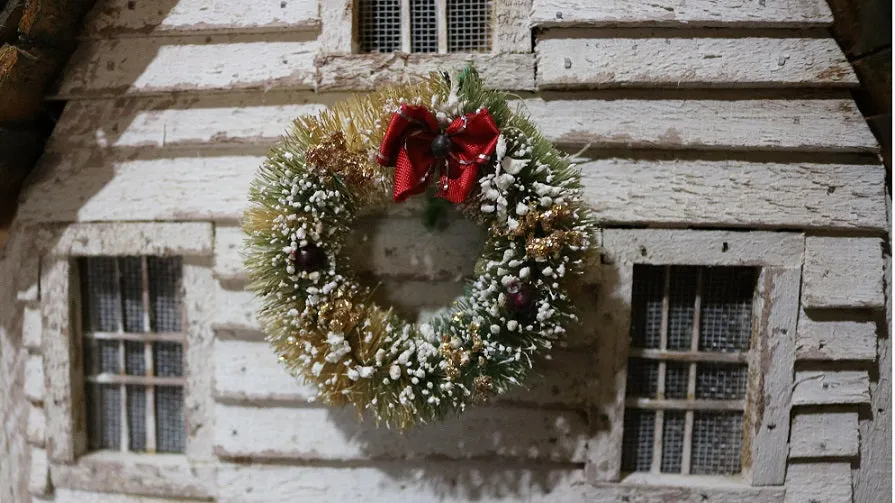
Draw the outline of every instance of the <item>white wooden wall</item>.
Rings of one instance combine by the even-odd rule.
[[[100,465],[62,459],[48,443],[59,418],[47,417],[47,392],[54,392],[54,376],[44,376],[48,313],[41,313],[36,255],[16,266],[18,300],[0,330],[3,359],[0,384],[0,419],[25,425],[0,438],[0,453],[11,452],[26,465],[29,494],[58,501],[163,501],[159,497],[229,501],[429,501],[579,501],[840,503],[851,501],[853,475],[859,477],[867,459],[885,459],[858,434],[889,418],[887,390],[874,371],[879,336],[884,336],[883,238],[888,230],[884,170],[876,156],[877,146],[847,90],[858,83],[845,57],[824,29],[833,21],[824,0],[498,0],[494,53],[477,55],[352,55],[350,0],[259,0],[251,3],[228,0],[99,0],[52,99],[69,100],[17,213],[22,240],[38,240],[37,229],[55,228],[41,248],[49,255],[125,252],[102,240],[108,230],[130,232],[123,222],[167,222],[173,234],[186,222],[213,224],[213,240],[198,253],[193,286],[209,307],[197,330],[210,330],[208,362],[193,369],[195,385],[210,392],[195,405],[207,413],[188,467],[128,465],[108,477]],[[569,152],[580,151],[584,189],[603,228],[646,227],[692,229],[671,240],[660,233],[654,253],[685,244],[702,229],[755,230],[796,232],[802,264],[801,313],[792,339],[796,359],[789,398],[792,408],[785,489],[672,480],[645,492],[630,484],[594,483],[585,477],[584,462],[599,462],[602,442],[585,410],[596,397],[613,393],[612,380],[595,368],[601,321],[592,303],[596,286],[584,289],[584,322],[530,391],[516,393],[439,427],[423,428],[404,437],[357,423],[353,413],[307,404],[308,390],[287,376],[262,340],[238,251],[242,237],[238,224],[249,184],[266,150],[296,115],[314,112],[346,96],[433,70],[458,67],[473,60],[490,85],[513,91],[547,137]],[[403,213],[371,229],[363,266],[379,275],[392,302],[427,310],[447,304],[478,251],[479,234],[460,221],[441,239],[406,248],[407,237],[421,234],[419,222]],[[0,500],[27,501],[1,480],[23,475],[0,470]],[[435,251],[447,240],[459,252],[449,257]],[[153,237],[136,236],[126,242],[152,245]],[[174,253],[189,245],[188,240],[160,251]],[[31,449],[18,448],[24,434]]]

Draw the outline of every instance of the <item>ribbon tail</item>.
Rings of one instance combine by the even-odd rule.
[[[405,149],[401,149],[398,154],[395,166],[393,202],[402,202],[410,196],[424,192],[430,175],[428,168],[422,169],[415,169],[414,165],[410,160]]]
[[[441,198],[456,204],[465,201],[473,189],[476,183],[478,172],[478,164],[472,164],[462,166],[458,165],[455,161],[451,161],[449,168],[446,174],[442,176],[439,185],[439,190],[435,196]],[[459,171],[459,175],[455,178],[451,178],[447,175]]]

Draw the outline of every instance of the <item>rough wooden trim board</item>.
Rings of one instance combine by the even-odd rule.
[[[733,87],[856,86],[859,82],[847,60],[833,38],[763,38],[759,36],[736,38],[695,37],[687,38],[643,30],[632,32],[606,30],[598,31],[564,29],[547,31],[537,38],[537,89],[564,89],[620,87]]]
[[[35,446],[41,447],[45,447],[46,431],[46,417],[42,405],[36,405],[30,402],[29,407],[28,419],[26,433],[28,443]]]
[[[214,341],[212,322],[217,305],[217,284],[213,277],[211,257],[186,257],[183,264],[183,308],[186,324],[187,341],[184,353],[186,383],[184,395],[184,406],[185,422],[188,426],[185,455],[191,461],[209,462],[213,460],[212,441],[214,416],[212,411],[213,365],[212,349]]]
[[[883,278],[884,260],[882,239],[872,238],[808,237],[806,243],[802,301],[804,308],[863,308],[882,309],[885,305]]]
[[[822,0],[790,0],[778,2],[756,3],[746,0],[664,0],[649,2],[632,2],[628,0],[603,0],[596,2],[589,0],[534,0],[531,15],[531,25],[541,27],[599,27],[632,26],[718,27],[778,28],[783,27],[824,27],[832,24],[833,18],[828,5]]]
[[[793,406],[802,405],[864,404],[870,402],[869,387],[869,377],[866,371],[851,370],[847,371],[801,370],[796,372],[792,395],[792,402]]]
[[[58,230],[58,237],[50,250],[51,254],[65,257],[76,256],[142,255],[208,255],[212,254],[213,228],[210,223],[186,222],[170,223],[148,222],[135,222],[129,223],[112,222],[102,223],[71,224]]]
[[[859,457],[858,412],[830,412],[822,411],[820,412],[807,412],[794,414],[792,423],[789,458],[810,458]]]
[[[811,319],[811,314],[803,312],[799,319],[797,336],[796,357],[801,360],[875,360],[877,356],[877,324],[871,321],[815,321]]]
[[[785,503],[852,503],[852,491],[851,468],[849,463],[823,461],[811,463],[791,463],[787,469]]]

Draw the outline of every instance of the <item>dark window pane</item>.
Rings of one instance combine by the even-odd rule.
[[[664,281],[664,267],[636,265],[634,269],[634,281],[632,287],[632,312],[631,343],[632,347],[639,348],[658,349],[660,344]]]
[[[437,15],[437,10],[435,0],[411,0],[411,52],[437,52],[438,48]]]
[[[121,421],[121,394],[119,385],[103,384],[91,384],[87,388],[89,447],[94,450],[103,449],[120,449]]]
[[[80,265],[82,290],[83,320],[84,330],[94,332],[115,332],[119,330],[121,299],[119,293],[119,283],[115,257],[96,257],[81,260]]]
[[[740,456],[742,441],[742,412],[728,413],[714,412],[706,413],[696,412],[694,421],[691,474],[735,474],[741,472]]]
[[[631,358],[628,364],[628,370],[626,392],[627,396],[642,398],[657,398],[658,372],[658,362],[650,360]]]
[[[149,287],[151,310],[152,332],[177,332],[181,330],[182,321],[181,308],[181,286],[182,264],[180,257],[148,257]]]
[[[146,451],[146,387],[138,385],[127,385],[127,410],[130,441],[129,449],[132,451]]]
[[[701,351],[722,352],[740,352],[749,351],[752,332],[752,308],[753,296],[757,280],[756,269],[743,267],[710,267],[703,270],[703,291],[701,307],[700,336],[699,347]]]
[[[358,7],[358,23],[360,52],[394,52],[400,50],[401,42],[400,15],[400,0],[360,0]]]
[[[650,471],[653,453],[654,423],[655,413],[651,411],[635,409],[629,409],[625,411],[622,462],[622,471],[629,472],[635,472]]]
[[[144,308],[143,297],[142,262],[140,257],[120,257],[119,262],[119,269],[121,277],[121,285],[122,301],[124,309],[124,331],[132,333],[146,332],[144,315],[146,315]]]
[[[733,400],[745,398],[747,385],[748,367],[743,365],[697,364],[696,399],[710,399]]]
[[[447,4],[448,52],[485,52],[490,50],[492,26],[491,17],[491,0],[446,0]]]
[[[681,473],[681,468],[684,438],[685,420],[685,413],[678,411],[664,411],[663,426],[663,446],[661,466],[662,473]]]
[[[183,408],[183,388],[179,387],[159,386],[155,388],[157,436],[157,452],[183,452],[185,447],[185,428]]]
[[[673,363],[666,363],[665,386],[665,399],[686,399],[688,386],[689,374],[689,364]]]
[[[183,348],[182,344],[170,342],[156,342],[154,345],[154,363],[155,375],[161,377],[178,377],[183,376]]]
[[[671,267],[670,273],[668,332],[668,350],[690,350],[691,344],[695,308],[696,286],[699,272],[697,267]]]
[[[141,376],[146,374],[146,369],[144,351],[145,351],[144,344],[145,343],[133,341],[125,341],[125,359],[126,373],[129,375],[139,375]]]

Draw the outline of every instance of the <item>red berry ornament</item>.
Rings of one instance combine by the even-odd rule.
[[[326,254],[320,247],[314,244],[308,244],[293,252],[292,254],[296,267],[304,271],[309,272],[321,269],[326,264]]]
[[[507,286],[506,294],[508,307],[513,311],[518,312],[528,311],[534,304],[537,295],[534,287],[527,283],[512,283]]]

